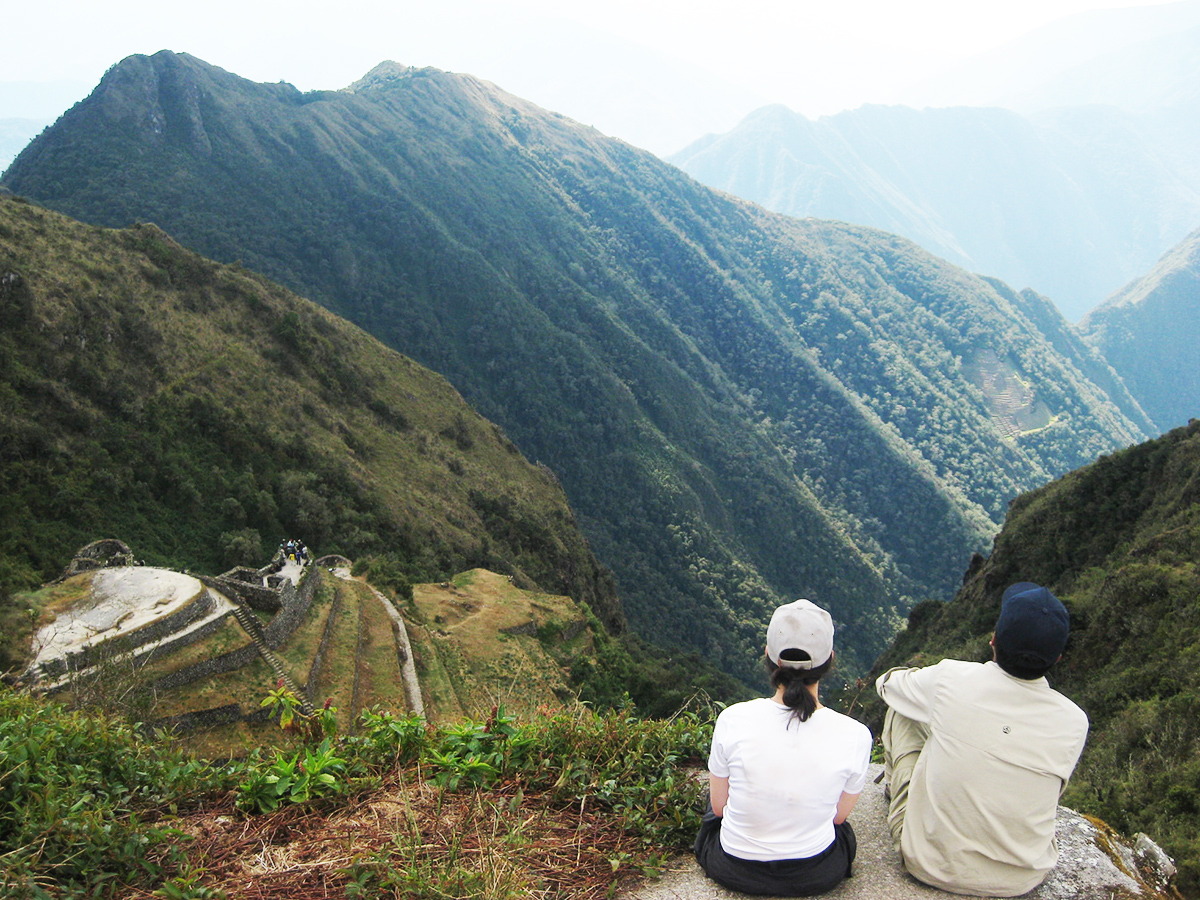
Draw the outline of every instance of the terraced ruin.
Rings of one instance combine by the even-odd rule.
[[[978,351],[964,367],[972,383],[982,391],[993,422],[1007,441],[1024,434],[1052,425],[1053,417],[1049,408],[1036,394],[1031,384],[1022,380],[1012,362],[997,355],[993,349]]]
[[[447,721],[486,714],[497,704],[528,713],[572,696],[567,683],[570,660],[592,651],[592,632],[588,619],[570,598],[519,590],[504,576],[478,569],[441,584],[416,586],[411,602],[400,602],[350,575],[350,560],[327,556],[303,567],[278,556],[261,569],[236,568],[214,578],[137,565],[128,547],[114,540],[84,547],[58,581],[34,595],[32,604],[40,610],[24,681],[40,692],[69,694],[78,705],[117,704],[135,710],[141,719],[182,736],[200,751],[227,752],[262,743],[262,730],[274,726],[261,700],[282,682],[309,711],[328,702],[336,709],[340,728],[351,730],[362,710],[379,708]]]

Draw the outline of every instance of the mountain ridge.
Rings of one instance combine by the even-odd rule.
[[[1111,296],[1079,323],[1085,338],[1109,360],[1162,431],[1177,427],[1200,415],[1200,229],[1163,255],[1155,267]]]
[[[1144,434],[1140,409],[1093,386],[1081,373],[1098,360],[1059,354],[1004,293],[888,234],[834,223],[790,220],[704,188],[654,157],[467,76],[388,66],[360,91],[300,93],[285,85],[256,85],[188,56],[163,52],[116,65],[93,94],[26,150],[4,177],[4,186],[86,220],[110,224],[148,218],[217,259],[238,260],[288,284],[442,373],[485,415],[501,424],[529,457],[547,462],[561,480],[597,554],[616,571],[631,623],[743,671],[758,642],[757,624],[775,603],[799,594],[829,603],[847,637],[846,665],[864,664],[886,641],[899,613],[916,598],[950,593],[971,551],[983,548],[1012,495]],[[999,375],[1035,386],[1030,405],[1043,404],[1036,428],[999,426],[987,395],[964,371],[980,353],[994,355]]]
[[[499,429],[474,413],[448,383],[321,309],[238,267],[221,266],[185,251],[152,225],[117,232],[85,226],[0,193],[0,386],[4,501],[0,508],[0,591],[44,581],[57,572],[76,547],[112,530],[130,537],[150,559],[212,570],[247,556],[253,561],[281,535],[301,533],[309,543],[332,550],[386,558],[408,576],[451,574],[456,560],[486,561],[525,584],[543,583],[592,606],[610,629],[620,632],[624,621],[610,578],[591,555],[555,478],[523,459]],[[217,510],[210,516],[197,512],[206,497]]]
[[[790,215],[833,218],[898,232],[954,263],[1051,297],[1068,318],[1076,321],[1103,298],[1140,273],[1200,221],[1200,180],[1185,155],[1192,141],[1189,129],[1176,125],[1186,111],[1152,120],[1113,109],[1089,108],[1058,110],[1030,118],[1002,108],[925,108],[870,105],[812,121],[779,105],[752,112],[733,131],[704,138],[669,158],[701,181]]]

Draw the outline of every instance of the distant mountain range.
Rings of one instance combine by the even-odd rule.
[[[1200,225],[1200,161],[1193,150],[1200,139],[1200,0],[1090,11],[1067,17],[957,65],[898,95],[907,106],[868,106],[811,121],[782,107],[767,107],[750,114],[732,131],[699,139],[669,159],[705,183],[791,215],[832,218],[891,230],[966,268],[1051,297],[1066,317],[1075,322],[1128,282],[1145,274],[1162,254]]]
[[[448,377],[477,409],[502,426],[526,454],[556,471],[599,558],[614,569],[632,626],[750,677],[768,610],[782,599],[806,596],[831,606],[842,628],[849,671],[870,663],[912,601],[951,593],[971,552],[986,547],[1012,496],[1155,430],[1104,360],[1075,334],[1045,298],[967,274],[897,237],[870,229],[776,215],[705,188],[656,158],[466,76],[383,64],[347,91],[302,94],[285,84],[257,85],[189,56],[164,52],[115,65],[94,92],[27,148],[4,175],[3,186],[91,223],[115,225],[152,220],[184,243],[223,261],[237,260],[304,293]]]
[[[1200,172],[1191,149],[1200,135],[1194,107],[1140,115],[1105,106],[1048,111],[1030,119],[1005,109],[956,107],[946,109],[869,106],[812,121],[777,105],[754,112],[729,133],[701,139],[669,159],[703,182],[790,215],[829,218],[891,230],[966,268],[1048,295],[1069,320],[1078,320],[1112,292],[1149,269],[1163,252],[1200,224]]]

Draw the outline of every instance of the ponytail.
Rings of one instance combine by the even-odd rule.
[[[807,721],[817,709],[817,699],[809,689],[833,668],[833,655],[821,665],[810,669],[801,669],[779,665],[771,661],[769,657],[764,657],[770,683],[773,688],[784,687],[782,703],[792,711],[793,717],[801,722]],[[803,651],[789,650],[784,654],[795,654],[794,659],[809,659],[808,654]]]

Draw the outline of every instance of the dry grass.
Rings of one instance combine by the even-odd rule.
[[[339,711],[339,726],[344,732],[350,728],[356,716],[352,701],[360,601],[356,591],[346,590],[344,584],[338,584],[337,589],[339,600],[336,611],[330,609],[329,616],[334,617],[331,636],[320,675],[316,683],[315,699],[318,703],[330,699]]]
[[[72,608],[80,601],[88,598],[91,594],[92,585],[96,571],[89,571],[74,576],[61,582],[50,584],[39,590],[28,595],[22,595],[39,613],[37,624],[39,628],[54,621],[58,615]]]
[[[361,647],[355,646],[356,678],[358,682],[358,706],[350,712],[356,717],[365,709],[375,706],[403,712],[407,707],[399,659],[391,622],[380,600],[368,586],[354,582],[346,582],[343,587],[354,591],[357,596],[362,636]]]
[[[567,672],[536,636],[505,633],[505,629],[523,626],[566,625],[582,616],[571,598],[521,590],[513,586],[505,576],[479,569],[459,574],[451,583],[414,585],[414,601],[426,628],[409,630],[423,663],[422,685],[432,697],[435,719],[448,722],[464,716],[486,717],[491,707],[501,702],[512,714],[532,714],[539,706],[559,704],[561,692],[569,691]],[[445,670],[447,686],[439,686],[438,668]]]
[[[556,803],[545,793],[527,793],[514,781],[487,791],[448,792],[402,773],[375,792],[332,812],[291,807],[270,815],[247,818],[234,808],[232,797],[173,823],[190,837],[186,853],[193,872],[202,872],[202,885],[244,900],[312,900],[345,896],[354,875],[370,871],[386,873],[384,882],[374,881],[365,896],[380,897],[545,898],[592,900],[608,896],[620,874],[611,860],[627,860],[638,855],[642,842],[626,833],[612,813]]]

